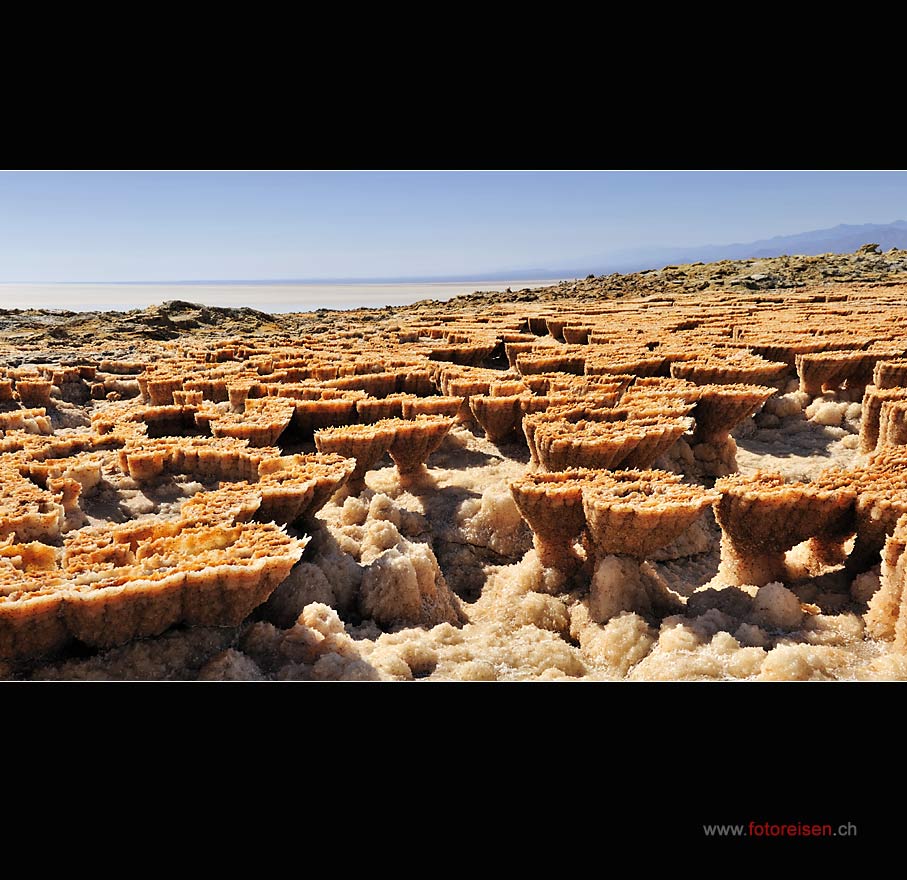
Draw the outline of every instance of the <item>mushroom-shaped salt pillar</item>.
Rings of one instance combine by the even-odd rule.
[[[870,600],[865,618],[868,632],[874,639],[894,640],[894,650],[901,654],[907,653],[907,515],[903,515],[898,521],[892,534],[887,540],[882,554],[881,583],[879,588]]]
[[[522,421],[522,429],[530,451],[532,467],[538,466],[540,462],[535,434],[539,426],[550,423],[558,423],[557,431],[572,430],[567,425],[574,425],[582,421],[621,421],[627,419],[627,413],[624,409],[619,411],[609,408],[591,409],[582,404],[574,405],[565,405],[565,401],[559,397],[532,398],[524,399],[521,405],[526,414]]]
[[[52,404],[51,398],[52,382],[48,380],[35,378],[36,379],[19,379],[16,384],[16,390],[23,406],[30,407],[48,406]]]
[[[788,371],[787,363],[768,361],[761,357],[742,351],[724,356],[703,355],[691,360],[671,362],[670,373],[672,377],[686,379],[697,384],[771,384],[781,381]]]
[[[840,387],[846,381],[849,387],[860,386],[865,387],[871,379],[873,369],[879,357],[865,352],[841,351],[825,351],[821,352],[798,354],[795,361],[799,380],[799,390],[814,395],[821,394],[824,387],[833,388]]]
[[[859,441],[859,453],[866,454],[873,452],[877,447],[879,440],[879,436],[882,406],[889,401],[907,400],[907,388],[897,387],[881,389],[869,384],[866,389],[862,401],[860,430]]]
[[[267,397],[246,401],[245,412],[241,414],[229,412],[210,420],[210,427],[214,438],[230,437],[247,441],[252,447],[263,447],[272,446],[288,427],[294,415],[295,409],[293,402],[277,398]]]
[[[736,384],[712,384],[699,386],[693,416],[696,422],[694,437],[698,442],[718,442],[726,438],[732,429],[746,418],[754,414],[775,392],[774,388],[764,386]]]
[[[165,524],[161,534],[137,539],[133,563],[111,569],[107,564],[82,566],[81,577],[72,569],[80,562],[71,558],[66,571],[72,578],[72,588],[65,592],[62,617],[69,632],[87,644],[105,648],[136,638],[159,634],[176,622],[205,626],[236,626],[272,593],[299,559],[307,541],[292,539],[274,524],[205,525],[191,526],[181,522],[176,533]]]
[[[409,420],[421,415],[437,415],[453,417],[457,416],[464,404],[465,398],[458,396],[429,396],[402,400],[402,417]]]
[[[296,427],[305,437],[321,428],[353,424],[358,422],[356,406],[357,401],[366,397],[363,391],[341,391],[342,396],[330,399],[310,400],[294,400],[295,414],[293,422]]]
[[[534,429],[534,440],[539,461],[543,470],[556,471],[581,467],[603,469],[619,467],[648,467],[674,444],[690,427],[691,421],[683,417],[660,420],[653,424],[640,421],[581,421],[574,424],[564,421],[536,422]]]
[[[655,424],[641,424],[642,437],[632,450],[623,458],[619,460],[619,465],[624,468],[650,468],[659,457],[667,452],[692,426],[692,419],[684,417],[659,419]],[[628,421],[628,427],[633,427],[633,423]]]
[[[879,360],[875,365],[873,373],[873,384],[880,389],[886,389],[907,386],[907,359],[901,358]]]
[[[486,433],[487,439],[493,443],[499,443],[513,439],[521,424],[522,416],[521,400],[524,395],[501,396],[473,395],[469,399],[469,405],[474,417]]]
[[[67,585],[60,570],[57,549],[36,541],[24,544],[16,544],[9,541],[0,544],[0,658],[13,659],[38,656],[60,648],[70,639],[61,617],[63,590]]]
[[[289,537],[283,529],[271,523],[240,524],[238,539],[225,549],[215,537],[208,542],[210,549],[199,562],[192,566],[186,579],[181,617],[187,624],[197,626],[235,626],[242,622],[254,609],[266,601],[277,587],[284,581],[300,558],[310,539],[307,535],[299,539]]]
[[[388,451],[395,438],[397,420],[387,420],[373,424],[353,425],[322,429],[314,433],[315,446],[319,452],[333,453],[356,460],[356,466],[350,476],[348,485],[353,492],[360,491],[365,487],[365,473],[374,467]]]
[[[866,467],[849,470],[830,468],[821,473],[813,484],[827,489],[854,488],[859,493],[855,507],[856,523],[856,540],[846,563],[848,571],[854,573],[864,571],[879,563],[879,555],[901,516],[907,512],[907,449],[890,447],[871,456]]]
[[[398,472],[401,476],[415,474],[423,468],[430,454],[438,448],[455,423],[455,419],[441,416],[420,415],[411,420],[401,420],[395,424],[395,438],[389,449],[389,453],[396,465]]]
[[[244,481],[233,483],[224,483],[218,489],[198,492],[183,504],[180,510],[180,519],[193,524],[232,524],[251,521],[261,506],[262,496],[260,486]]]
[[[901,516],[907,513],[907,489],[904,485],[886,487],[882,484],[860,491],[856,504],[856,526],[857,538],[847,562],[847,569],[854,572],[866,570],[879,563],[879,555]]]
[[[787,482],[782,475],[758,473],[747,477],[737,475],[719,479],[714,487],[722,494],[715,506],[716,517],[722,530],[720,572],[729,584],[762,586],[772,581],[786,579],[785,552],[808,539],[816,539],[819,545],[842,544],[855,530],[855,504],[858,492],[851,488],[832,489],[796,482]]]
[[[533,439],[541,469],[551,472],[582,468],[605,469],[614,467],[630,453],[644,437],[641,429],[631,429],[618,423],[582,421],[574,423],[563,420],[535,422]]]
[[[622,611],[636,611],[645,613],[677,611],[682,603],[672,594],[647,560],[655,552],[670,543],[695,522],[718,497],[717,493],[695,486],[682,485],[678,475],[658,471],[616,472],[613,480],[602,479],[583,491],[583,501],[590,548],[596,560],[590,595],[590,611],[595,621],[604,622]]]
[[[315,453],[287,456],[276,456],[265,458],[259,465],[259,486],[262,496],[262,502],[256,518],[263,522],[292,523],[306,517],[312,518],[346,482],[356,467],[355,460],[333,453]]]
[[[586,520],[583,505],[583,487],[591,484],[599,475],[597,471],[583,469],[553,473],[531,473],[511,483],[510,490],[519,511],[532,530],[534,546],[542,566],[570,573],[583,564],[583,557],[576,553],[574,546],[585,530]]]
[[[620,479],[608,480],[604,474],[597,483],[584,490],[584,505],[591,543],[599,557],[607,555],[628,555],[640,559],[648,558],[657,550],[669,544],[696,521],[704,510],[718,500],[718,493],[682,483],[679,475],[657,471],[639,471],[637,476],[631,471],[619,471],[614,474]]]
[[[879,426],[878,447],[899,446],[907,445],[907,400],[899,401],[885,401],[882,405],[880,412]]]
[[[729,434],[736,426],[755,413],[775,392],[774,388],[756,385],[728,384],[700,385],[693,415],[696,424],[693,437],[694,449],[702,475],[721,476],[736,472],[736,443]]]

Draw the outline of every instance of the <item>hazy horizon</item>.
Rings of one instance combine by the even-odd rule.
[[[465,283],[460,281],[399,283],[389,282],[364,283],[274,284],[259,282],[128,283],[0,283],[0,309],[47,309],[75,311],[125,311],[144,308],[170,300],[185,300],[211,306],[234,308],[247,307],[272,314],[315,311],[319,309],[339,310],[403,306],[425,299],[445,301],[455,296],[476,291],[504,291],[508,286],[514,290],[556,284],[562,279],[521,279],[477,281]]]

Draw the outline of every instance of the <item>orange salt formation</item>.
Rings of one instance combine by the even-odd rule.
[[[722,495],[715,506],[716,518],[722,530],[721,557],[721,572],[729,584],[753,584],[759,586],[786,578],[785,552],[810,538],[820,543],[840,545],[856,531],[855,508],[858,493],[852,488],[831,488],[787,480],[781,475],[759,473],[751,477],[735,476],[719,479],[714,486]]]
[[[402,420],[395,424],[395,436],[388,452],[394,461],[400,475],[409,475],[418,471],[423,467],[431,453],[438,448],[455,423],[454,419],[441,416],[420,415],[411,420]]]
[[[388,451],[394,442],[398,420],[393,419],[366,425],[355,425],[317,430],[314,436],[316,447],[319,452],[336,453],[347,458],[355,459],[356,465],[349,478],[351,487],[361,490],[365,485],[364,481],[366,472],[375,467]]]

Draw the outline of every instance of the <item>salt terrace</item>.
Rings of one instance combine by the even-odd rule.
[[[467,309],[411,309],[406,317],[352,313],[312,332],[187,333],[169,341],[140,340],[121,359],[76,355],[36,364],[16,345],[0,351],[0,472],[0,675],[6,678],[299,679],[305,680],[748,679],[762,680],[907,678],[907,318],[903,286],[863,286],[848,291],[792,293],[782,298],[733,293],[550,304],[492,303]]]

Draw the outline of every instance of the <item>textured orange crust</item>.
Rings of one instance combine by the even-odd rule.
[[[628,555],[643,559],[670,543],[699,518],[703,511],[718,500],[718,493],[695,486],[684,485],[670,475],[653,477],[644,475],[637,479],[625,479],[599,483],[584,491],[583,502],[591,541],[599,555]]]
[[[30,407],[51,406],[51,393],[53,386],[50,380],[34,378],[36,379],[18,379],[15,386],[16,393],[23,406]]]
[[[686,417],[664,419],[651,424],[643,420],[631,420],[610,422],[585,420],[574,423],[562,420],[535,422],[533,441],[542,469],[554,471],[578,468],[611,469],[619,467],[648,467],[691,427],[692,421]]]
[[[356,466],[355,460],[333,453],[314,453],[289,456],[269,456],[260,462],[258,485],[262,493],[262,504],[257,517],[262,520],[289,523],[305,517],[311,517],[348,481]]]
[[[516,394],[512,396],[500,396],[472,395],[469,399],[469,406],[476,420],[484,430],[488,439],[494,444],[511,438],[520,427],[523,411],[521,405],[525,395]]]
[[[784,551],[812,537],[845,537],[854,531],[854,516],[857,491],[843,487],[836,489],[786,480],[780,475],[761,473],[751,477],[737,475],[719,479],[714,486],[721,494],[721,500],[716,506],[716,517],[724,533],[736,548],[755,551]]]
[[[345,457],[355,459],[357,465],[350,475],[350,480],[355,483],[362,482],[366,472],[374,467],[388,451],[395,439],[397,420],[388,420],[366,425],[353,425],[344,427],[323,429],[315,432],[315,444],[319,452],[328,453],[335,453]]]
[[[17,658],[39,655],[63,646],[71,636],[96,647],[107,647],[139,637],[155,635],[178,622],[199,625],[236,625],[268,597],[299,559],[307,541],[291,538],[274,524],[198,525],[181,522],[82,530],[65,548],[61,559],[46,557],[51,548],[36,549],[33,545],[5,545],[0,556],[0,584],[6,583],[0,596],[0,657]],[[19,590],[12,591],[9,584],[14,578]]]
[[[52,433],[52,427],[44,406],[35,408],[27,408],[5,412],[0,412],[0,431],[5,432],[13,430],[21,430],[28,433],[48,435]]]
[[[407,419],[412,419],[420,415],[457,416],[465,402],[465,398],[458,396],[437,396],[433,397],[406,399],[402,401],[402,418]]]
[[[276,398],[267,397],[258,399],[246,399],[244,413],[225,413],[210,419],[210,430],[214,437],[231,437],[248,441],[249,445],[255,447],[272,447],[289,425],[295,413],[294,403]]]
[[[847,383],[848,387],[864,387],[871,382],[876,364],[887,356],[883,352],[853,351],[826,351],[821,352],[797,355],[795,361],[800,384],[800,390],[815,395],[820,394],[824,387],[834,388]]]
[[[418,399],[413,395],[400,392],[395,392],[380,398],[367,397],[356,402],[356,409],[359,422],[363,424],[372,424],[386,419],[403,417],[403,408],[404,402],[410,402]]]
[[[411,420],[401,420],[395,426],[395,436],[388,452],[394,461],[398,470],[402,474],[415,472],[420,469],[434,450],[438,448],[455,423],[455,419],[442,416],[420,415]]]
[[[725,384],[699,386],[695,407],[692,414],[696,424],[694,435],[699,442],[713,442],[726,436],[734,427],[757,411],[775,392],[774,388],[752,385]]]
[[[393,528],[373,516],[370,494],[359,495],[365,475],[389,451],[400,476],[376,475],[375,484],[405,490],[457,421],[481,438],[467,450],[496,458],[487,444],[525,435],[533,461],[525,476],[519,461],[489,464],[489,473],[508,474],[509,498],[496,475],[485,491],[481,474],[464,475],[463,484],[478,489],[455,526],[480,546],[512,557],[514,565],[497,566],[483,603],[515,577],[526,587],[506,613],[545,614],[559,633],[574,623],[572,598],[566,623],[559,602],[538,603],[539,592],[581,591],[595,623],[606,623],[621,609],[658,617],[657,571],[642,561],[673,541],[713,505],[721,528],[724,583],[764,584],[797,572],[799,554],[784,558],[791,545],[809,542],[809,571],[847,564],[847,575],[882,563],[883,598],[872,621],[907,651],[907,612],[903,616],[907,534],[907,316],[892,293],[840,289],[840,294],[789,291],[746,294],[710,292],[708,300],[689,300],[689,291],[559,303],[526,297],[516,312],[505,296],[477,312],[468,298],[439,314],[422,308],[336,325],[324,315],[285,324],[306,329],[218,339],[215,327],[167,341],[136,343],[134,359],[0,367],[0,656],[14,660],[56,651],[74,638],[101,648],[161,632],[171,625],[234,625],[269,596],[303,551],[279,526],[308,522],[345,485],[356,488],[348,506],[333,505],[322,516],[333,527],[342,522],[338,545],[368,570],[375,551],[388,554],[367,578],[371,606],[390,627],[398,624],[395,583],[419,584],[407,600],[407,621],[426,625],[419,606],[428,584],[443,576],[430,554],[414,569],[408,562],[409,513]],[[848,470],[830,469],[806,484],[767,475],[719,480],[714,491],[686,484],[681,475],[651,470],[655,461],[686,471],[687,480],[734,470],[734,445],[728,434],[777,392],[788,397],[757,423],[768,445],[788,428],[804,431],[804,447],[818,435],[820,419],[793,426],[804,392],[843,388],[821,421],[847,411],[836,434],[853,429],[861,388],[872,379],[862,401],[862,453]],[[91,525],[119,500],[116,516],[157,509],[126,524]],[[838,435],[828,455],[842,460],[856,439]],[[536,555],[525,559],[526,532],[517,511],[531,528]],[[308,449],[312,439],[318,453],[286,454],[275,445]],[[690,545],[709,542],[704,530],[692,529]],[[855,548],[845,563],[844,546],[855,533]],[[452,455],[437,476],[447,485]]]
[[[366,397],[365,391],[342,391],[339,398],[314,400],[295,400],[294,425],[305,435],[312,433],[316,430],[328,427],[355,424],[358,420],[356,405],[357,401]]]
[[[880,438],[880,431],[881,411],[884,404],[890,401],[902,401],[907,400],[907,387],[894,387],[886,389],[881,389],[869,384],[866,389],[863,397],[859,443],[859,451],[863,454],[871,453],[877,448]]]
[[[880,359],[876,364],[873,373],[872,384],[881,389],[907,386],[907,358]]]
[[[740,350],[726,356],[706,354],[688,361],[673,362],[670,367],[671,377],[686,379],[702,385],[711,384],[763,384],[778,381],[788,372],[788,364],[781,362],[773,362]]]

